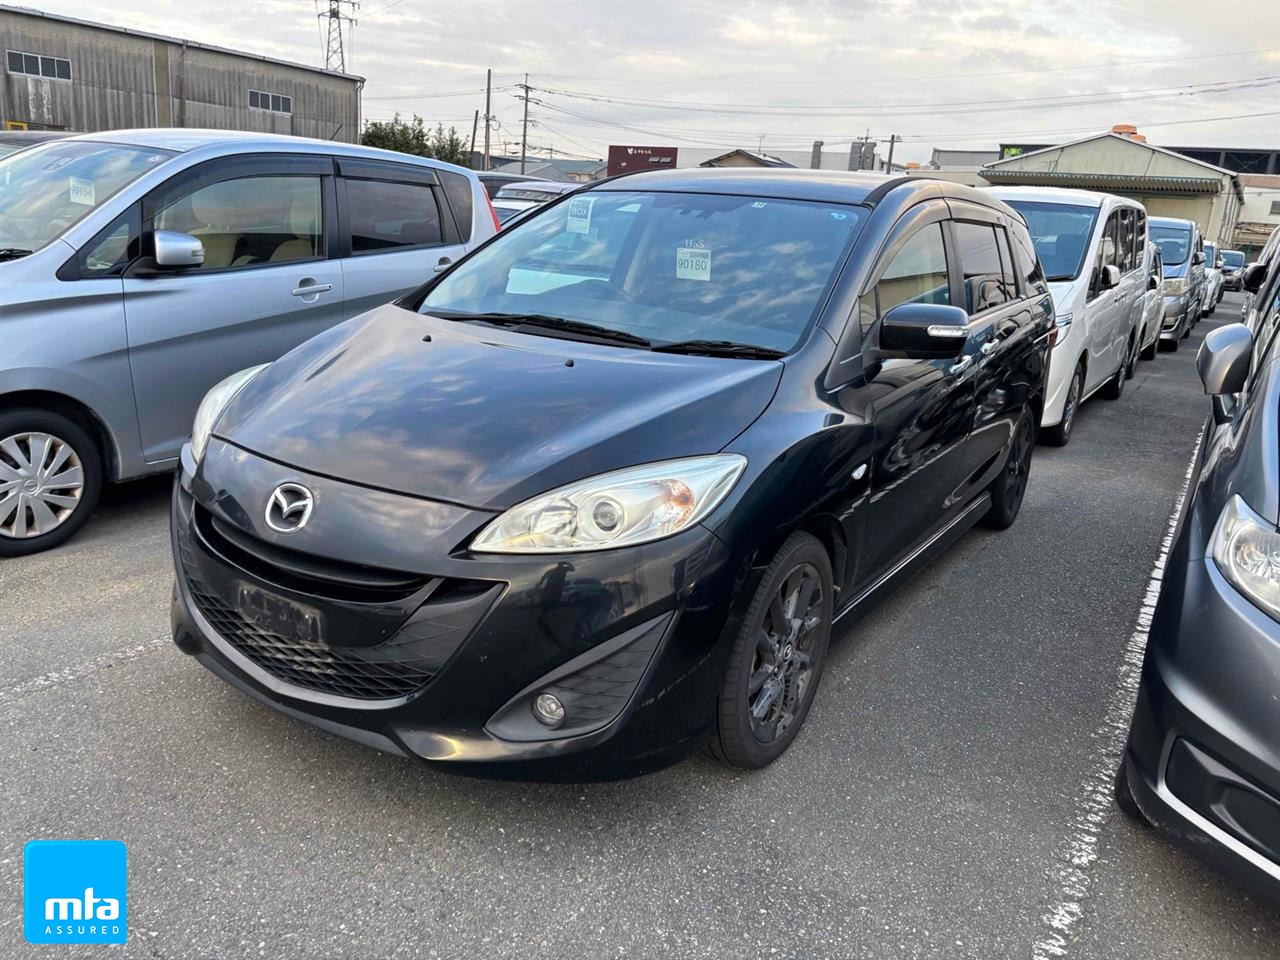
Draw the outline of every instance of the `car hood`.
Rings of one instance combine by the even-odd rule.
[[[306,471],[390,491],[488,509],[501,509],[558,485],[634,464],[718,452],[762,413],[773,396],[784,368],[783,362],[659,354],[643,350],[519,333],[478,323],[449,321],[386,305],[325,332],[281,358],[244,388],[219,419],[215,434],[247,450]]]

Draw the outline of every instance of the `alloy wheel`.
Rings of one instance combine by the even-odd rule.
[[[22,432],[0,439],[0,537],[26,539],[45,535],[61,526],[80,505],[85,479],[83,466],[77,453],[67,442],[51,434],[39,432]]]
[[[753,734],[761,743],[770,743],[783,736],[794,721],[803,704],[813,673],[814,664],[812,654],[815,631],[821,624],[823,607],[822,582],[817,568],[806,562],[798,565],[786,576],[771,600],[758,634],[756,651],[748,684],[748,710]]]
[[[1006,466],[1008,474],[1006,489],[1009,503],[1016,508],[1020,504],[1027,487],[1033,442],[1031,420],[1025,416],[1020,419]]]
[[[1078,367],[1070,384],[1068,395],[1065,402],[1062,423],[1064,435],[1069,435],[1072,428],[1074,417],[1077,411],[1082,384],[1082,379]]]

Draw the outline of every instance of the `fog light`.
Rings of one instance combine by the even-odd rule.
[[[565,716],[564,707],[560,700],[551,694],[543,693],[538,696],[533,703],[532,710],[536,719],[549,727],[557,727],[562,724]]]

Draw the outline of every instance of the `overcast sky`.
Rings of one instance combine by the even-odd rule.
[[[364,114],[368,120],[413,113],[469,133],[474,109],[482,108],[485,68],[494,70],[495,150],[520,136],[520,106],[513,86],[528,72],[532,93],[530,144],[570,155],[603,157],[610,143],[718,147],[806,149],[815,138],[838,150],[870,128],[872,137],[904,136],[894,159],[927,161],[932,146],[983,148],[1004,141],[1061,142],[1121,122],[1137,123],[1153,143],[1280,148],[1280,85],[1256,85],[1257,78],[1280,77],[1280,0],[1120,2],[1116,0],[966,0],[808,3],[639,0],[362,0],[347,48],[347,70],[365,77]],[[162,33],[314,65],[324,62],[316,0],[134,0],[109,4],[95,0],[26,0],[25,6]],[[1205,84],[1221,84],[1225,90],[1200,93]]]

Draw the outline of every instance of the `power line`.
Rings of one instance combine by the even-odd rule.
[[[613,97],[577,91],[544,88],[543,92],[550,95],[615,105],[700,113],[712,108],[722,114],[761,116],[877,116],[892,110],[895,116],[952,115],[968,113],[989,113],[1025,109],[1041,109],[1126,102],[1136,99],[1162,99],[1218,93],[1272,86],[1280,83],[1280,76],[1271,75],[1237,80],[1214,81],[1209,83],[1115,91],[1097,91],[1089,93],[1046,97],[994,99],[929,103],[857,104],[834,105],[798,104],[775,105],[682,101],[677,103],[639,98]],[[947,108],[934,110],[921,108]]]
[[[814,85],[888,83],[922,82],[980,77],[995,77],[1070,71],[1107,69],[1154,63],[1197,61],[1275,52],[1280,48],[1253,48],[1244,50],[1194,56],[1180,56],[1126,60],[1117,62],[1034,68],[1010,71],[984,71],[960,74],[900,77],[878,77],[843,80],[820,79],[814,80],[744,80],[733,78],[699,77],[678,79],[643,79],[619,77],[596,77],[576,75],[539,74],[544,77],[555,79],[584,80],[594,82],[616,82],[629,84],[654,83],[686,85],[706,82],[738,85]]]

